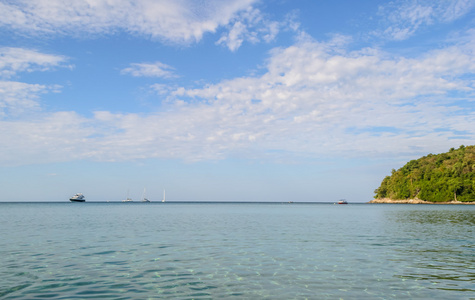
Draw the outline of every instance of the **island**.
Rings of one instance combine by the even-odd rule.
[[[448,152],[434,155],[430,154],[415,160],[411,160],[401,168],[397,170],[393,169],[390,176],[386,176],[379,187],[375,191],[375,198],[368,203],[402,203],[425,204],[475,204],[475,146],[462,146],[457,149],[451,148]]]

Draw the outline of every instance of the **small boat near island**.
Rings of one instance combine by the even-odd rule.
[[[348,204],[348,202],[344,199],[342,199],[338,201],[337,204]]]
[[[85,202],[86,200],[83,194],[81,193],[77,193],[69,199],[72,202]]]

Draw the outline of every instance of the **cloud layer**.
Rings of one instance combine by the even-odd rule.
[[[53,71],[58,68],[72,68],[67,57],[23,48],[0,48],[0,156],[0,165],[42,163],[86,159],[100,161],[123,161],[150,158],[179,159],[187,161],[216,160],[232,157],[281,161],[287,162],[325,157],[371,157],[405,153],[409,155],[446,150],[460,144],[472,143],[475,138],[474,80],[475,66],[475,32],[469,29],[455,42],[413,57],[395,56],[373,46],[351,51],[351,38],[339,34],[325,42],[314,40],[301,30],[295,44],[271,50],[260,75],[235,78],[194,88],[157,84],[151,85],[150,89],[162,103],[160,111],[145,113],[114,113],[110,111],[96,111],[89,117],[70,111],[41,112],[41,95],[60,91],[61,86],[27,83],[16,79],[24,73]],[[271,22],[253,5],[254,0],[217,1],[166,1],[97,0],[93,1],[27,0],[11,2],[0,2],[0,26],[27,34],[57,35],[108,34],[123,31],[169,42],[187,44],[199,41],[205,33],[225,28],[216,43],[236,52],[246,40],[252,43],[272,41],[285,24],[296,32],[299,27],[295,21]],[[430,1],[404,2],[392,11],[387,11],[391,6],[380,8],[391,23],[378,33],[397,41],[408,38],[421,28],[435,22],[449,22],[461,17],[474,5],[472,1],[434,2]],[[165,78],[172,80],[178,78],[179,70],[159,61],[130,64],[119,72],[124,76]]]
[[[181,0],[174,1],[164,0],[139,0],[135,1],[123,0],[95,0],[91,1],[81,0],[20,0],[13,2],[0,2],[0,25],[11,29],[29,34],[58,35],[76,35],[85,33],[96,34],[108,34],[120,31],[147,36],[156,39],[178,43],[189,43],[199,41],[206,32],[215,32],[218,27],[225,25],[240,11],[247,10],[256,0],[233,0],[227,1],[211,0],[203,1]]]
[[[436,150],[443,151],[455,145],[470,143],[475,137],[475,112],[473,108],[473,99],[475,63],[474,44],[471,33],[463,42],[428,52],[416,58],[394,57],[380,50],[368,48],[349,52],[344,38],[338,37],[327,42],[318,42],[304,35],[296,44],[286,48],[276,48],[270,53],[265,73],[260,76],[236,78],[196,89],[160,87],[161,97],[166,96],[165,109],[149,114],[117,114],[106,111],[97,111],[90,119],[72,112],[43,113],[33,120],[1,121],[0,139],[7,142],[0,150],[1,163],[34,163],[41,158],[42,162],[78,159],[89,159],[101,161],[118,161],[148,158],[174,158],[189,161],[222,159],[230,157],[244,157],[254,159],[290,160],[337,156],[371,157],[395,153],[425,153]],[[36,90],[22,89],[33,94],[43,93],[46,87],[38,86]],[[36,103],[34,97],[26,97],[25,108]]]

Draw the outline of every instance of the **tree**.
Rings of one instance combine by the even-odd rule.
[[[390,176],[386,176],[379,187],[375,191],[375,198],[385,198],[398,199],[419,198],[423,200],[435,202],[455,201],[470,202],[475,200],[475,146],[465,146],[461,145],[458,149],[452,148],[447,153],[435,154],[429,154],[416,160],[412,160],[398,170],[392,169]]]

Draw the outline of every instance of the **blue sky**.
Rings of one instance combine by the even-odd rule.
[[[285,1],[231,0],[227,1],[77,0],[0,1],[0,162],[1,201],[66,201],[71,194],[83,192],[89,201],[122,200],[129,190],[132,198],[138,201],[145,187],[150,200],[160,200],[166,188],[168,200],[255,201],[335,201],[344,197],[351,202],[370,201],[382,178],[412,159],[431,153],[447,152],[451,147],[475,144],[475,88],[475,1]]]

